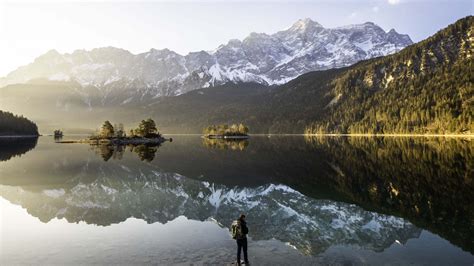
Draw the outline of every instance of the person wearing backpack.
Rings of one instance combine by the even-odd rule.
[[[232,229],[232,236],[235,240],[236,238],[237,246],[237,262],[239,266],[241,263],[241,250],[243,249],[244,256],[244,260],[245,264],[249,264],[247,252],[247,239],[246,235],[248,234],[248,230],[245,219],[247,217],[243,214],[241,214],[239,218],[235,221],[233,222],[231,227]]]

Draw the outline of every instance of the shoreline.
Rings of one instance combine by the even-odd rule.
[[[278,134],[271,133],[267,134],[263,133],[257,133],[255,134],[248,134],[248,136],[309,136],[313,136],[326,137],[324,136],[333,137],[436,137],[459,138],[474,138],[474,134],[351,134],[335,133],[313,134],[283,133],[276,133]],[[27,138],[50,137],[54,137],[51,135],[0,135],[0,138]],[[197,133],[165,133],[162,135],[173,136],[200,136],[205,137],[201,134]],[[71,136],[85,136],[87,135],[81,134],[67,134]],[[72,140],[76,142],[80,142],[80,140]]]
[[[127,145],[156,144],[160,144],[166,142],[164,141],[168,141],[172,142],[172,138],[167,139],[165,138],[133,138],[131,139],[101,139],[93,140],[89,139],[71,140],[64,140],[58,141],[55,143],[62,144],[70,144],[77,143],[81,144],[102,145]]]
[[[233,136],[221,135],[214,135],[206,136],[204,135],[200,137],[202,138],[209,139],[214,139],[231,140],[238,140],[247,139],[251,137],[248,135],[238,135]]]
[[[457,138],[474,138],[474,134],[343,134],[330,133],[326,134],[303,134],[301,135],[310,137],[315,136],[320,136],[341,137],[436,137]]]
[[[330,137],[436,137],[459,138],[474,138],[474,134],[350,134],[336,133],[314,134],[308,134],[300,133],[302,134],[294,133],[267,133],[269,134],[261,133],[257,133],[253,134],[248,134],[248,136],[262,136],[266,137],[277,136],[307,136]],[[163,135],[174,136],[198,136],[205,137],[201,135],[203,134],[191,133],[187,134],[183,133],[167,133],[169,134],[164,133]]]
[[[0,138],[37,138],[43,135],[0,135]]]

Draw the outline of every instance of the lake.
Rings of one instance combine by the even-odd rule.
[[[197,136],[174,135],[172,141],[156,147],[123,147],[91,146],[87,144],[57,144],[52,137],[41,137],[37,140],[0,140],[1,264],[121,264],[198,265],[205,264],[228,265],[234,261],[236,245],[229,232],[229,225],[242,213],[248,214],[250,262],[254,265],[312,265],[317,264],[350,265],[412,264],[435,265],[474,265],[474,139],[449,138],[253,136],[248,140],[240,141],[204,140]]]

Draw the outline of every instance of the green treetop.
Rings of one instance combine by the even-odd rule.
[[[239,124],[234,124],[230,125],[230,126],[226,124],[216,125],[212,125],[207,127],[203,129],[203,133],[206,135],[223,135],[230,136],[243,135],[247,135],[249,131],[248,127],[241,123]]]
[[[150,117],[149,119],[143,120],[140,123],[137,129],[134,130],[134,135],[142,137],[153,137],[159,135],[156,124]]]
[[[114,128],[111,123],[107,120],[108,121],[105,121],[100,130],[99,135],[102,138],[110,138],[114,137]]]

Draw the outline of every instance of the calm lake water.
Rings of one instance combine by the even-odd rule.
[[[58,144],[50,137],[41,137],[37,140],[0,141],[1,264],[120,264],[199,265],[204,264],[227,265],[234,261],[236,246],[228,231],[230,224],[242,212],[246,213],[249,227],[249,256],[254,265],[305,265],[324,264],[347,265],[406,265],[474,265],[474,140],[442,138],[387,138],[340,137],[306,138],[299,136],[255,136],[245,142],[204,141],[198,136],[171,136],[174,140],[157,147],[99,147],[86,144]]]

